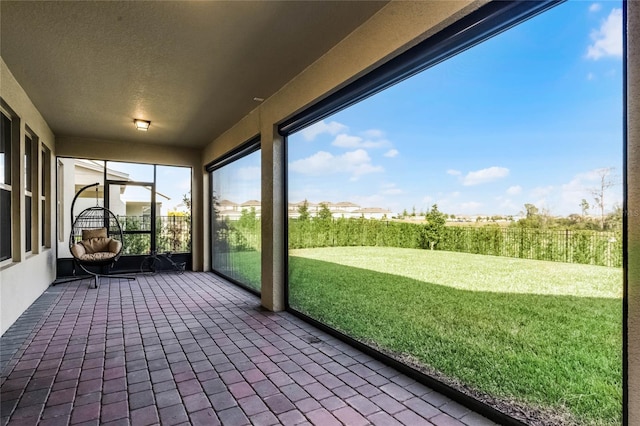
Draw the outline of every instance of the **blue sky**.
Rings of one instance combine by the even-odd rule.
[[[580,201],[584,198],[593,205],[591,189],[598,186],[598,169],[614,168],[610,176],[619,183],[605,193],[607,210],[622,201],[622,3],[569,1],[424,72],[289,137],[289,201],[353,201],[365,207],[384,207],[395,213],[407,209],[426,210],[436,202],[442,212],[460,214],[518,214],[526,203],[532,203],[554,215],[580,213]]]

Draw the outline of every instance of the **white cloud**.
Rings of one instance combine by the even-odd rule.
[[[491,182],[508,176],[509,172],[508,168],[494,166],[476,171],[469,172],[463,179],[463,186],[472,186],[485,183]]]
[[[379,139],[384,137],[384,133],[382,130],[376,129],[370,129],[363,132],[364,137]]]
[[[260,180],[261,176],[261,168],[258,166],[250,166],[248,167],[243,167],[237,170],[237,179],[245,181]]]
[[[356,180],[363,175],[371,173],[383,172],[385,170],[380,166],[375,166],[371,163],[371,159],[366,151],[362,149],[348,152],[341,155],[335,156],[328,152],[320,151],[307,158],[297,160],[292,162],[289,166],[290,170],[298,173],[310,175],[317,175],[343,173],[351,174],[351,179]]]
[[[522,191],[522,187],[518,185],[513,185],[515,186],[510,186],[506,191],[507,194],[510,195],[517,195],[521,193]]]
[[[586,77],[588,81],[592,81],[595,80],[596,77],[594,73],[593,72],[589,72]]]
[[[311,141],[321,134],[327,133],[331,135],[335,135],[348,129],[349,128],[345,125],[335,121],[332,121],[328,123],[322,120],[302,130],[301,133],[304,139],[308,141]]]
[[[458,170],[452,169],[450,169],[445,172],[448,174],[454,176],[458,176],[462,174],[462,172]]]
[[[363,141],[363,137],[355,136],[344,134],[339,134],[332,143],[332,145],[345,148],[356,148],[360,146]]]
[[[385,157],[392,158],[396,157],[399,153],[399,151],[395,149],[391,149],[385,153],[384,156]]]
[[[597,3],[594,3],[589,6],[589,12],[593,12],[591,13],[597,12],[601,10],[601,4]]]
[[[614,8],[606,19],[602,23],[600,28],[592,31],[590,36],[594,43],[588,46],[586,57],[590,59],[597,60],[603,57],[611,56],[616,57],[621,57],[623,52],[622,35],[622,10],[618,8]]]
[[[342,133],[337,135],[335,139],[332,143],[333,146],[344,148],[378,148],[391,145],[388,141],[383,139],[379,140],[370,140],[357,136]]]

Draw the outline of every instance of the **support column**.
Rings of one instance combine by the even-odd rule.
[[[192,168],[191,191],[192,237],[191,235],[193,271],[206,271],[210,270],[209,257],[209,250],[206,244],[210,244],[209,234],[208,191],[208,173],[204,172],[203,166],[198,162],[194,162]]]
[[[280,311],[285,309],[285,282],[286,278],[285,261],[285,231],[286,227],[285,206],[285,196],[284,191],[285,185],[284,162],[284,138],[279,135],[276,127],[269,123],[261,128],[261,174],[262,178],[261,195],[261,205],[262,260],[261,267],[262,278],[261,301],[263,307],[272,311]]]
[[[628,314],[627,319],[627,374],[628,380],[626,387],[627,408],[626,413],[629,426],[637,423],[640,419],[640,189],[640,52],[640,2],[628,1],[626,5],[627,9],[627,66],[627,173],[627,204],[625,212],[627,220],[627,260],[626,269]]]

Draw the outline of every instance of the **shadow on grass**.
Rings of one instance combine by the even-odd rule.
[[[362,341],[368,342],[412,360],[457,382],[501,400],[512,400],[545,410],[568,413],[581,424],[620,424],[622,408],[622,302],[616,299],[469,291],[384,273],[327,262],[291,256],[289,260],[289,295],[291,307]]]

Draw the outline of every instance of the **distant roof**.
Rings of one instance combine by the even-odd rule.
[[[75,166],[95,171],[102,172],[104,171],[104,162],[102,161],[82,159],[74,159]],[[108,175],[115,176],[124,180],[130,180],[128,173],[123,172],[109,168],[107,168]]]
[[[375,208],[362,208],[354,211],[354,213],[383,213],[388,214],[386,213],[391,213],[391,211],[381,208],[373,207]]]
[[[291,205],[295,206],[299,206],[304,205],[305,201],[304,200],[296,203],[288,203]],[[316,206],[316,204],[311,202],[306,201],[307,205],[308,206]]]

